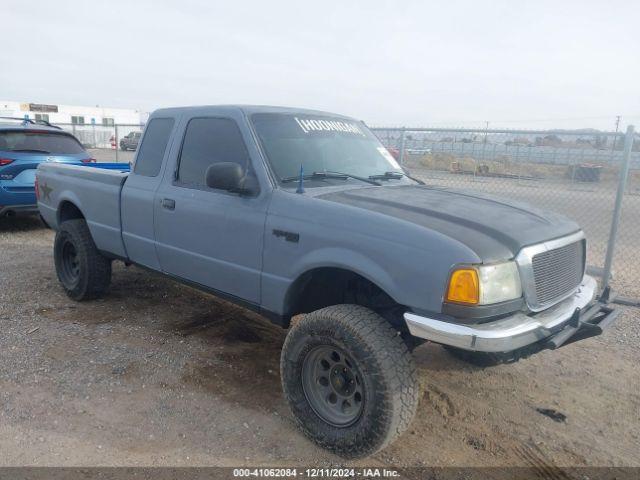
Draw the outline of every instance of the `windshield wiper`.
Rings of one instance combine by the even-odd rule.
[[[423,181],[416,178],[405,172],[393,171],[388,171],[383,174],[379,175],[373,175],[368,177],[371,179],[400,179],[406,177],[412,180],[421,185],[426,185]]]
[[[400,179],[404,177],[406,175],[402,172],[394,171],[388,171],[383,174],[372,175],[368,177],[369,179],[376,180],[381,179],[379,180],[394,179]]]
[[[343,176],[338,176],[328,175],[324,172],[315,172],[311,174],[303,175],[303,180],[317,179],[328,178],[337,178],[346,179],[349,177]],[[281,179],[281,183],[287,183],[300,180],[300,174],[295,176],[285,177]]]
[[[32,152],[41,153],[50,154],[51,152],[45,150],[37,149],[13,149],[12,152]]]
[[[330,171],[318,171],[308,175],[303,175],[303,180],[318,179],[326,178],[335,179],[344,179],[351,178],[368,183],[373,185],[380,186],[382,185],[373,179],[358,176],[347,173],[338,172]],[[300,180],[299,174],[295,176],[287,177],[281,179],[281,183],[286,183]]]

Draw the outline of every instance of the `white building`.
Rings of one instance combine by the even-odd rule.
[[[0,100],[0,117],[27,118],[34,121],[43,120],[59,126],[73,134],[84,145],[89,148],[115,148],[120,138],[129,133],[142,130],[140,126],[147,121],[149,113],[133,109],[112,108],[97,106],[93,107],[52,104],[41,104]]]
[[[148,113],[133,109],[114,108],[98,106],[77,106],[54,104],[43,104],[0,100],[0,116],[26,118],[33,120],[44,120],[54,124],[94,125],[109,126],[116,124],[140,124],[145,122],[148,117]]]

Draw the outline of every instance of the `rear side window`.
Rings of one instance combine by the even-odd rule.
[[[144,138],[139,150],[134,169],[135,174],[153,177],[157,176],[160,170],[168,142],[174,123],[174,119],[168,118],[157,118],[150,121],[149,125],[147,126]]]
[[[239,164],[245,173],[249,162],[249,156],[239,128],[233,120],[220,118],[196,118],[189,121],[185,135],[179,162],[178,181],[182,184],[199,187],[205,186],[205,176],[207,168],[214,163],[225,162],[231,162]]]
[[[2,131],[0,134],[0,151],[11,151],[16,152],[52,154],[78,154],[86,152],[81,144],[72,136],[64,133],[29,131]]]

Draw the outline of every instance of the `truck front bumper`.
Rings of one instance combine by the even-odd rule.
[[[597,283],[593,278],[585,275],[584,279],[574,295],[543,311],[533,314],[519,312],[497,320],[471,326],[447,322],[407,312],[404,317],[410,333],[414,336],[466,350],[484,352],[508,352],[534,344],[539,344],[541,348],[549,348],[554,349],[571,342],[600,334],[604,328],[614,321],[619,312],[600,301],[594,301],[597,288]]]

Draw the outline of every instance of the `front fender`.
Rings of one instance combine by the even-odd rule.
[[[297,257],[293,255],[283,262],[271,263],[273,259],[266,260],[267,268],[263,271],[262,288],[262,304],[265,309],[278,314],[286,314],[291,290],[305,273],[321,268],[332,267],[353,272],[375,284],[397,303],[412,309],[441,312],[443,289],[452,264],[447,255],[435,255],[431,252],[404,246],[400,250],[397,245],[387,244],[367,250],[381,252],[379,258],[354,249],[337,246],[321,247]],[[370,247],[374,240],[369,238]]]
[[[452,265],[459,263],[476,263],[479,259],[468,247],[456,240],[429,229],[370,211],[320,200],[304,195],[281,193],[274,195],[265,227],[261,303],[264,309],[279,314],[286,313],[287,291],[304,272],[323,267],[332,267],[351,271],[375,284],[397,303],[419,311],[441,312],[445,284]],[[278,232],[289,232],[293,234],[289,239]]]

